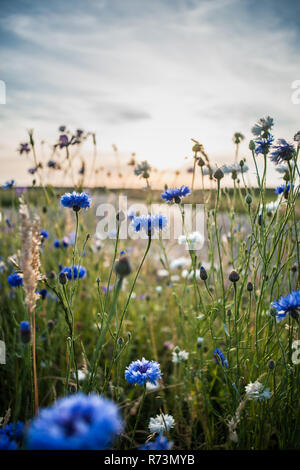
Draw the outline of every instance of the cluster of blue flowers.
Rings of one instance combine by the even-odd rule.
[[[162,376],[159,363],[155,361],[149,361],[142,357],[142,360],[138,360],[134,361],[126,368],[125,373],[125,379],[131,384],[136,384],[141,386],[146,384],[148,382],[152,383],[155,386]]]
[[[12,274],[8,276],[8,282],[11,288],[16,288],[14,287],[22,286],[23,284],[23,278],[17,273],[12,273]]]
[[[75,191],[72,192],[74,193],[65,193],[61,198],[61,205],[67,208],[70,208],[77,212],[81,209],[85,209],[86,210],[90,207],[91,203],[91,199],[89,195],[85,192],[79,193]]]
[[[56,248],[62,248],[60,247],[66,248],[70,245],[70,241],[68,237],[64,237],[61,241],[57,239],[57,240],[54,241],[53,246]]]
[[[190,189],[186,186],[185,187],[184,185],[179,188],[173,188],[167,189],[163,192],[161,196],[166,202],[170,203],[174,202],[176,203],[180,203],[182,199],[183,198],[187,196],[191,193]]]
[[[10,181],[5,182],[3,186],[2,184],[2,189],[6,190],[7,189],[13,188],[15,182],[14,180],[10,180]]]
[[[146,442],[144,445],[139,448],[139,450],[146,450],[150,451],[155,450],[171,450],[173,443],[168,441],[167,437],[162,434],[159,434],[155,440],[156,441],[150,442]]]
[[[275,193],[278,195],[282,194],[283,192],[286,196],[289,192],[291,187],[290,183],[286,184],[288,185],[284,185],[284,184],[279,186],[275,189]],[[293,187],[295,186],[293,185],[291,186]]]
[[[289,294],[287,296],[283,296],[278,300],[271,303],[271,306],[275,309],[276,313],[276,318],[278,322],[285,318],[289,314],[295,318],[299,318],[300,302],[300,290],[296,290],[298,291],[293,291]]]
[[[95,394],[87,395],[78,393],[73,395],[59,399],[52,407],[42,410],[39,416],[33,420],[29,428],[27,436],[27,443],[28,449],[39,450],[100,450],[107,449],[112,443],[115,438],[122,431],[123,426],[117,406],[113,402]]]
[[[133,217],[131,225],[136,232],[145,231],[146,233],[150,233],[154,231],[154,230],[158,230],[161,231],[167,227],[168,223],[167,217],[161,214],[156,214],[154,215],[149,215],[135,216]]]
[[[215,360],[217,364],[221,365],[222,367],[227,369],[228,367],[228,361],[227,359],[219,348],[215,348],[217,349],[213,350],[213,355]]]
[[[45,230],[41,230],[40,234],[42,238],[42,240],[48,239],[50,237],[49,232]]]
[[[24,424],[18,420],[17,423],[11,423],[7,424],[2,428],[0,428],[0,450],[18,450],[18,444],[22,443],[24,428]]]
[[[60,273],[61,274],[65,274],[68,280],[77,279],[77,278],[80,279],[86,276],[86,270],[83,266],[75,265],[74,267],[72,266],[63,268]]]

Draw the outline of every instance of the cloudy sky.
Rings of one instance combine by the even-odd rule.
[[[234,153],[232,136],[235,131],[240,131],[250,138],[250,128],[260,116],[271,115],[275,120],[275,136],[290,139],[300,127],[300,104],[292,104],[292,82],[300,78],[300,2],[291,0],[144,0],[53,0],[49,2],[18,0],[1,0],[0,35],[0,79],[6,83],[6,105],[0,105],[0,145],[1,181],[15,175],[22,181],[21,171],[27,167],[15,152],[19,142],[26,140],[26,129],[34,127],[36,136],[52,143],[56,140],[58,125],[63,124],[97,132],[100,149],[109,160],[111,153],[111,145],[116,144],[124,157],[135,151],[139,160],[145,159],[159,168],[175,168],[184,164],[184,156],[191,156],[191,137],[199,140],[205,147],[214,163],[232,162]],[[247,156],[247,143],[243,144],[241,155]]]

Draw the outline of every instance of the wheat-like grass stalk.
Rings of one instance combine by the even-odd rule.
[[[37,415],[39,409],[38,392],[37,372],[36,363],[36,324],[35,311],[38,295],[36,292],[37,287],[40,276],[40,254],[39,247],[41,242],[39,218],[36,215],[32,221],[31,221],[28,207],[21,197],[19,211],[21,218],[21,267],[23,274],[23,286],[26,294],[25,301],[28,309],[32,331],[32,350],[33,372],[34,392],[35,412]]]

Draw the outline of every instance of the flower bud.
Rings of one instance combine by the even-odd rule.
[[[234,283],[236,283],[240,278],[239,274],[235,271],[234,270],[230,273],[229,278],[229,280]]]
[[[197,143],[194,145],[193,144],[192,151],[196,153],[197,153],[201,151],[201,145]]]
[[[255,143],[252,139],[249,143],[249,149],[252,151],[256,150],[255,149]]]
[[[214,176],[214,178],[219,181],[220,180],[224,177],[224,175],[223,171],[219,168],[215,171]]]
[[[202,167],[206,165],[205,164],[204,160],[200,157],[198,159],[197,165],[198,163],[198,166]]]
[[[66,274],[62,272],[62,273],[59,274],[59,280],[60,284],[65,285],[67,282],[67,278]]]
[[[208,277],[207,272],[203,266],[201,266],[200,269],[200,276],[201,280],[205,281],[205,279],[206,281]]]
[[[22,343],[25,344],[29,343],[31,339],[31,327],[29,322],[27,321],[22,321],[20,324],[20,338]]]
[[[251,205],[252,201],[252,196],[249,194],[248,194],[245,199],[246,203],[249,205]]]
[[[269,360],[268,363],[268,367],[271,371],[272,370],[275,368],[275,362],[273,360]]]
[[[128,276],[131,272],[132,271],[129,259],[127,256],[121,256],[115,265],[115,271],[118,276],[122,278]]]
[[[247,290],[248,292],[252,292],[253,290],[253,284],[250,282],[248,282],[247,286]]]

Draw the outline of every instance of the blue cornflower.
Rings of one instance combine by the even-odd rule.
[[[116,436],[121,432],[123,427],[117,406],[113,402],[95,394],[87,395],[80,393],[59,399],[52,407],[41,411],[39,416],[32,421],[28,431],[28,443],[27,447],[30,449],[41,450],[97,450],[108,449]]]
[[[3,434],[2,436],[0,433],[0,451],[5,450],[18,450],[18,446],[17,445],[14,441],[10,440],[8,436]]]
[[[228,367],[228,362],[226,358],[224,356],[222,352],[219,348],[215,348],[217,349],[213,350],[213,355],[216,362],[218,364],[227,369]]]
[[[5,182],[3,186],[2,184],[2,189],[4,189],[4,190],[12,188],[14,185],[15,182],[12,178],[12,180]]]
[[[60,242],[58,239],[54,241],[53,246],[56,248],[60,248]]]
[[[131,225],[134,229],[137,232],[144,231],[147,233],[151,232],[155,230],[162,230],[167,227],[168,221],[166,216],[160,214],[157,214],[153,215],[149,215],[135,216],[132,221]]]
[[[144,358],[141,360],[132,361],[125,371],[125,379],[131,384],[144,385],[149,382],[155,385],[157,384],[157,381],[161,379],[161,372],[159,363],[155,361],[149,361]]]
[[[170,203],[174,202],[176,203],[180,203],[182,198],[185,197],[191,193],[190,189],[186,186],[185,187],[184,185],[179,188],[173,188],[167,189],[163,192],[161,196],[166,202]]]
[[[10,440],[14,440],[18,442],[21,442],[23,438],[24,427],[24,423],[20,421],[15,422],[17,423],[11,423],[7,424],[2,428],[0,428],[0,440],[3,435],[7,436]]]
[[[42,239],[46,239],[50,237],[48,236],[50,236],[48,231],[44,230],[41,230],[40,234],[42,238]]]
[[[146,442],[144,445],[139,448],[139,450],[150,450],[148,451],[155,450],[171,450],[173,443],[168,441],[167,437],[162,434],[159,434],[154,442]]]
[[[62,244],[65,248],[69,246],[70,242],[69,238],[66,236],[64,238],[63,236],[62,243]]]
[[[267,118],[263,118],[259,119],[258,123],[255,124],[252,128],[252,133],[256,136],[261,136],[265,137],[269,132],[273,126],[274,124],[274,119],[269,116],[265,117]]]
[[[86,269],[82,266],[75,265],[73,271],[73,266],[67,267],[61,270],[61,273],[65,273],[69,281],[70,280],[79,278],[80,279],[86,276]]]
[[[8,282],[10,286],[11,287],[13,288],[24,285],[23,284],[23,278],[17,273],[12,273],[12,274],[8,276]]]
[[[284,184],[279,186],[275,189],[275,193],[278,195],[282,194],[283,192],[286,196],[288,194],[291,187],[290,183],[286,184],[288,185],[284,185]],[[294,185],[291,186],[294,187]]]
[[[276,164],[291,160],[296,155],[296,151],[293,145],[287,143],[285,139],[279,139],[277,142],[278,145],[274,145],[273,148],[274,149],[271,153],[270,157],[272,161]]]
[[[257,146],[255,149],[255,153],[258,154],[266,154],[269,152],[270,148],[271,145],[274,140],[273,135],[272,137],[269,133],[268,136],[265,138],[260,139],[262,140],[257,140],[254,142],[258,145]]]
[[[35,292],[40,295],[40,296],[44,301],[49,295],[49,294],[47,290],[48,289],[42,289],[38,291]]]
[[[297,319],[299,318],[300,302],[300,290],[296,291],[293,291],[286,296],[282,296],[279,300],[272,302],[271,305],[276,311],[276,318],[279,323],[283,319],[289,314],[294,318]]]
[[[62,206],[73,209],[73,210],[77,212],[81,209],[85,209],[86,210],[90,207],[91,203],[91,199],[89,195],[86,192],[78,193],[74,190],[73,193],[65,193],[61,198],[61,202]]]
[[[20,322],[20,330],[21,332],[25,332],[30,331],[30,323],[27,321],[24,321]]]
[[[22,321],[19,326],[20,330],[20,338],[22,343],[25,344],[29,343],[31,339],[31,327],[29,322],[27,321]]]

